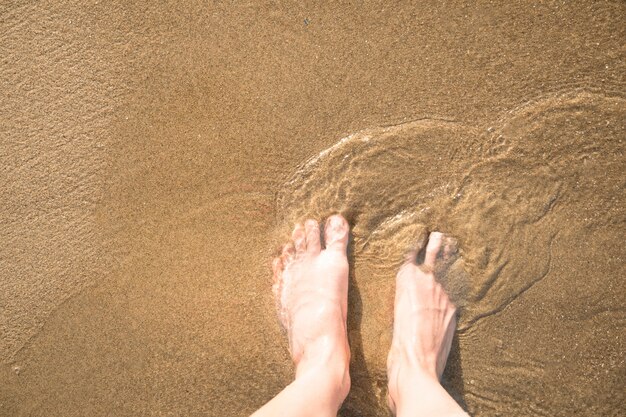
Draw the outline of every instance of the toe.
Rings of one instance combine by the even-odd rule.
[[[293,242],[289,242],[283,246],[282,253],[280,258],[281,260],[281,264],[283,268],[287,266],[287,264],[291,262],[295,256],[296,252],[295,247]]]
[[[439,232],[433,232],[429,235],[424,258],[424,265],[434,269],[437,256],[440,250],[442,244],[443,234]]]
[[[418,252],[417,250],[412,249],[405,253],[404,258],[404,264],[416,264],[416,263]]]
[[[443,247],[444,245],[443,254],[444,260],[447,261],[453,258],[455,258],[458,253],[458,244],[457,240],[449,236],[445,236],[443,240]]]
[[[410,264],[417,265],[421,261],[420,257],[423,257],[423,253],[427,242],[428,235],[427,233],[421,234],[412,247],[405,253],[404,258],[404,264]]]
[[[280,289],[282,273],[283,268],[282,257],[278,257],[273,260],[272,264],[273,276],[273,280],[272,291],[277,298]]]
[[[273,276],[275,282],[279,279],[283,269],[282,257],[278,257],[273,260],[272,264]]]
[[[326,235],[324,236],[326,249],[333,250],[346,251],[348,242],[349,232],[349,224],[343,216],[336,214],[327,219],[324,230]]]
[[[305,222],[306,245],[306,249],[308,253],[315,254],[319,253],[321,249],[320,232],[319,226],[318,222],[312,219],[310,219]]]
[[[297,255],[303,254],[306,250],[306,240],[305,229],[301,223],[297,223],[292,233],[292,239]]]

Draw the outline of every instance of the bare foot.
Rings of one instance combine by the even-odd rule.
[[[346,252],[349,232],[349,225],[341,215],[333,215],[327,221],[324,228],[324,239],[322,243],[318,222],[308,219],[304,225],[297,224],[292,234],[292,240],[284,246],[281,256],[273,261],[274,283],[273,290],[276,297],[280,319],[288,334],[291,355],[296,366],[296,379],[310,371],[318,371],[327,372],[342,400],[347,395],[350,385],[348,370],[350,356],[346,328],[348,279],[348,264]]]
[[[441,233],[433,232],[429,236],[422,260],[417,251],[411,252],[397,274],[395,304],[393,339],[387,362],[389,382],[389,404],[394,412],[405,403],[410,401],[418,395],[415,391],[424,387],[428,389],[435,384],[439,385],[439,379],[442,375],[451,346],[456,324],[455,315],[456,308],[451,302],[441,285],[436,281],[436,275],[445,271],[456,252],[455,242]],[[449,407],[457,406],[453,401]],[[434,402],[432,398],[426,401]]]

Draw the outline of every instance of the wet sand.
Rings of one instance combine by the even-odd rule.
[[[1,170],[0,259],[0,416],[134,416],[139,415],[246,416],[278,392],[293,377],[286,344],[274,313],[269,262],[294,219],[342,211],[353,225],[349,331],[353,356],[353,387],[340,416],[386,416],[384,359],[389,347],[394,268],[409,240],[430,228],[457,236],[465,264],[445,281],[463,311],[444,383],[471,414],[481,416],[618,416],[624,402],[626,313],[624,276],[626,95],[625,3],[617,1],[478,4],[424,2],[419,6],[379,4],[316,7],[287,3],[234,5],[92,3],[0,4],[0,83],[5,94],[0,102]]]

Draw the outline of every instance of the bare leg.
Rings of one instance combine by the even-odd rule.
[[[416,251],[411,253],[397,274],[395,304],[393,341],[388,358],[389,404],[393,412],[400,417],[408,416],[415,417],[462,416],[466,415],[459,405],[452,399],[439,382],[450,350],[455,328],[455,308],[442,287],[435,279],[435,273],[445,268],[448,257],[455,250],[452,240],[444,237],[441,233],[433,232],[429,237],[423,261],[418,263]]]
[[[292,235],[292,241],[285,245],[282,255],[273,262],[275,284],[273,288],[277,299],[280,319],[288,334],[290,350],[296,369],[295,380],[253,415],[254,417],[269,416],[287,416],[291,417],[310,416],[320,417],[336,415],[350,388],[349,365],[350,356],[346,328],[348,277],[348,263],[346,254],[349,226],[343,217],[335,214],[326,221],[324,243],[320,238],[320,230],[316,221],[308,219],[305,225],[297,224]]]

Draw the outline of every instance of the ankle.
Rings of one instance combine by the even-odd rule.
[[[440,382],[435,368],[433,367],[418,365],[397,364],[388,369],[389,378],[388,389],[389,397],[397,408],[401,408],[403,404],[415,396],[415,393],[423,390],[428,387],[440,386]]]
[[[337,395],[340,402],[344,400],[350,389],[351,382],[349,372],[350,352],[348,346],[336,345],[333,343],[321,343],[317,344],[311,344],[300,360],[296,364],[296,380],[311,374],[315,374],[317,382],[327,391],[333,395]]]
[[[467,415],[459,405],[447,392],[441,384],[436,374],[419,370],[413,370],[416,372],[407,372],[398,382],[396,391],[392,394],[390,385],[389,397],[391,401],[392,410],[396,416],[400,417],[421,415],[425,415],[433,417],[449,417],[453,416],[462,417]]]

